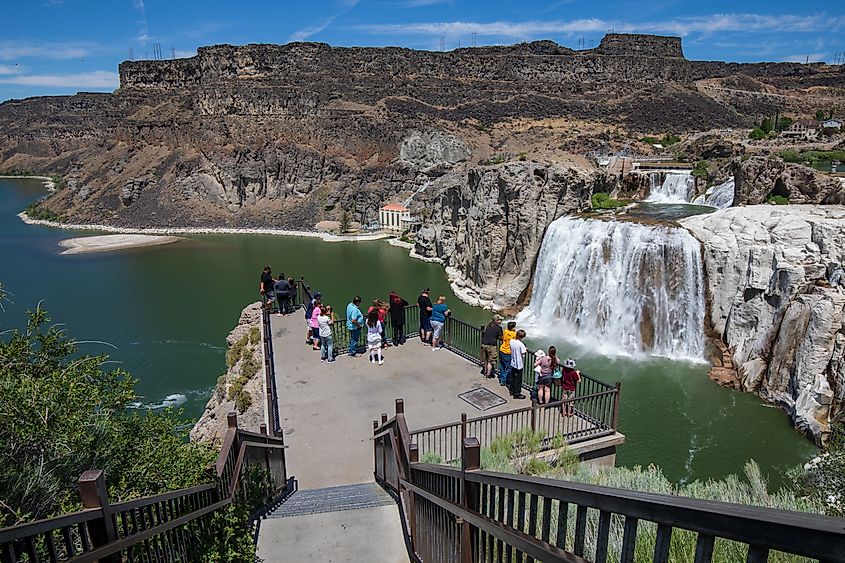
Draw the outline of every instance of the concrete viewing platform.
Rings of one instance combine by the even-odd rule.
[[[382,366],[371,364],[366,354],[350,358],[343,350],[332,363],[320,363],[319,352],[305,344],[305,321],[301,310],[286,316],[272,315],[271,320],[279,409],[286,442],[290,449],[289,472],[297,476],[301,487],[307,488],[370,482],[373,478],[372,422],[382,411],[392,415],[396,398],[405,398],[407,422],[411,430],[460,420],[462,411],[471,416],[501,412],[530,405],[530,400],[511,400],[505,387],[500,386],[496,378],[488,379],[482,376],[477,365],[445,349],[436,351],[420,343],[419,338],[409,338],[405,345],[386,349]],[[507,401],[502,405],[481,411],[461,399],[457,395],[482,386]]]

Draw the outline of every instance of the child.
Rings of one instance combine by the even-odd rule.
[[[335,320],[333,310],[331,306],[326,306],[321,310],[321,314],[317,317],[319,325],[319,332],[321,347],[321,361],[326,362],[334,362],[333,345],[332,326]]]
[[[382,324],[379,320],[378,309],[373,309],[368,313],[367,324],[367,341],[370,361],[375,364],[383,365],[381,334],[382,330]]]
[[[519,330],[516,334],[515,338],[510,341],[511,357],[511,366],[508,383],[510,392],[513,399],[523,399],[526,397],[521,393],[522,387],[522,373],[524,366],[524,359],[528,349],[522,341],[526,335],[525,330]]]
[[[576,361],[570,358],[563,362],[561,381],[562,393],[561,399],[564,401],[561,405],[560,414],[563,416],[570,417],[574,415],[574,407],[572,401],[575,397],[576,386],[581,377],[580,371],[576,370]]]

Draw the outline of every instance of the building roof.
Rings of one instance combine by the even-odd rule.
[[[828,119],[823,121],[822,123],[824,124],[833,123],[837,123],[841,125],[844,123],[843,121],[839,119],[834,118],[832,119]]]
[[[385,205],[380,209],[387,211],[398,211],[402,212],[410,210],[409,209],[401,205],[394,203],[390,203]]]
[[[802,119],[794,121],[793,125],[800,124],[809,129],[817,129],[821,126],[818,121],[810,119]]]

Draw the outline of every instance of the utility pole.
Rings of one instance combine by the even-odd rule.
[[[130,61],[134,61],[134,49],[130,47],[128,51],[129,53],[129,59]]]
[[[440,50],[441,52],[445,52],[445,43],[446,39],[445,36],[441,36],[440,39]]]
[[[476,47],[477,45],[476,41],[477,39],[477,32],[472,32],[472,47]]]
[[[175,48],[173,45],[171,48],[171,59],[175,59],[176,57],[175,52]]]

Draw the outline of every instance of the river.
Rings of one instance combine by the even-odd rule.
[[[15,215],[45,191],[38,180],[0,179],[0,281],[10,294],[5,313],[0,313],[0,330],[23,326],[25,311],[42,301],[54,322],[63,324],[68,334],[80,341],[96,341],[81,346],[85,352],[109,354],[114,366],[124,368],[139,380],[137,389],[146,405],[158,405],[169,395],[192,418],[199,416],[219,375],[225,371],[225,338],[245,305],[256,298],[261,265],[271,263],[274,272],[304,277],[332,304],[342,309],[354,293],[366,300],[385,296],[393,288],[412,303],[423,287],[431,287],[433,294],[445,294],[456,317],[477,324],[487,321],[489,313],[459,302],[451,291],[441,266],[410,259],[406,251],[382,241],[363,243],[327,243],[311,238],[250,235],[195,235],[175,244],[96,254],[60,255],[59,240],[91,233],[24,225]],[[751,395],[719,387],[708,379],[705,365],[660,359],[609,358],[557,342],[560,356],[575,355],[581,368],[607,381],[623,382],[619,429],[628,437],[616,460],[622,466],[657,464],[674,481],[716,478],[741,471],[746,459],[754,458],[775,487],[783,482],[783,472],[813,456],[816,447],[792,429],[786,414]],[[534,346],[549,344],[549,338],[529,340]]]

